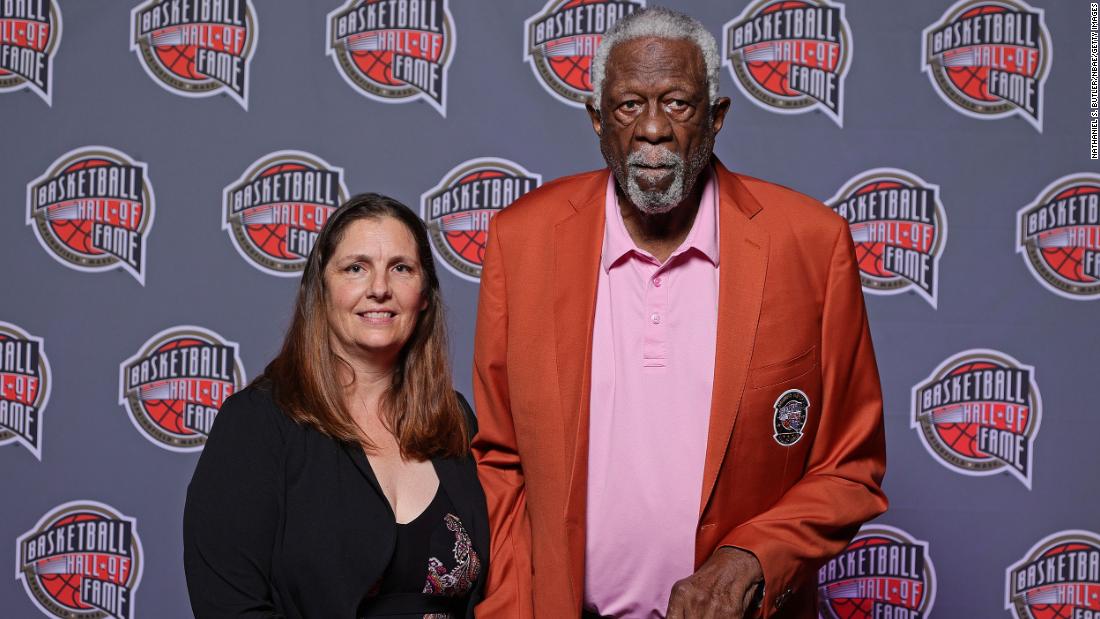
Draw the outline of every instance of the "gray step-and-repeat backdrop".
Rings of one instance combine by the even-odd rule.
[[[346,0],[278,2],[255,0],[0,0],[0,260],[0,556],[13,571],[0,580],[0,617],[188,617],[181,557],[181,515],[185,488],[221,401],[261,371],[281,339],[304,258],[331,209],[352,192],[385,192],[417,208],[431,227],[449,310],[456,385],[469,395],[476,294],[488,219],[516,197],[554,178],[603,165],[581,102],[589,91],[588,63],[603,31],[642,0]],[[891,508],[818,574],[822,616],[831,618],[968,617],[1100,618],[1100,462],[1097,385],[1100,357],[1100,166],[1095,159],[1097,8],[1082,0],[848,0],[694,0],[676,6],[705,22],[722,46],[721,89],[734,103],[716,150],[730,168],[790,186],[824,201],[852,223],[885,393]]]

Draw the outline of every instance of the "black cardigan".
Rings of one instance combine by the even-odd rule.
[[[396,519],[361,448],[336,441],[287,417],[275,404],[268,388],[250,386],[226,400],[220,411],[188,488],[183,527],[185,568],[192,609],[198,619],[232,617],[355,619],[369,589],[383,575],[395,547]],[[465,616],[473,617],[473,606],[480,600],[488,567],[488,527],[486,505],[471,456],[460,459],[432,459],[441,487],[445,488],[484,563]],[[472,422],[467,403],[461,400]]]

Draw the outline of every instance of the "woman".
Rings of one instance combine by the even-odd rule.
[[[419,218],[404,205],[375,193],[356,196],[332,213],[310,254],[299,288],[293,321],[280,352],[258,379],[223,404],[189,486],[184,517],[184,560],[192,608],[197,617],[361,618],[366,617],[472,617],[487,570],[488,531],[485,502],[468,449],[475,422],[466,401],[452,389],[439,285],[425,229]]]

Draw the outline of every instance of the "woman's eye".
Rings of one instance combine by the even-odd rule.
[[[362,272],[362,266],[356,263],[349,266],[345,269],[347,272],[356,274]]]
[[[395,265],[394,269],[399,272],[404,273],[412,273],[413,271],[412,267],[404,263]]]

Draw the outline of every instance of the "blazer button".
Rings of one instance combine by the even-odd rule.
[[[793,592],[789,586],[786,590],[776,596],[774,603],[775,608],[778,609],[782,607]]]

